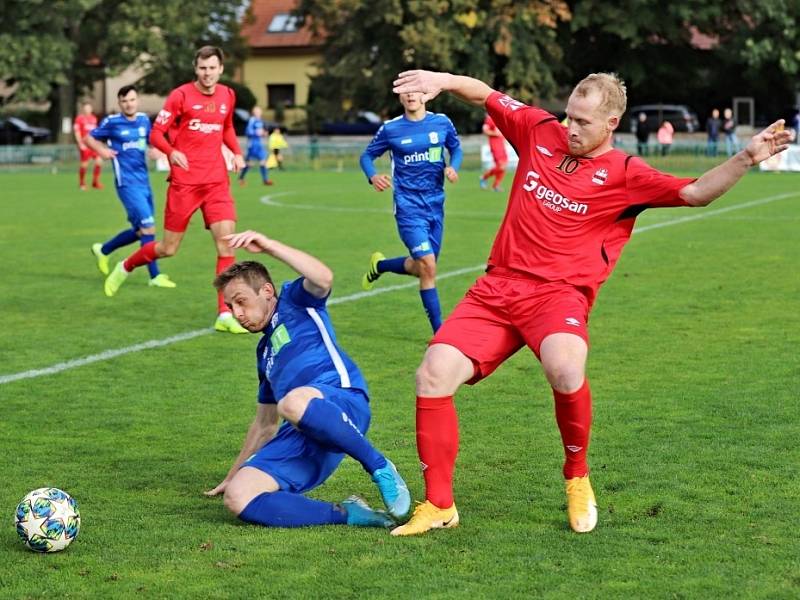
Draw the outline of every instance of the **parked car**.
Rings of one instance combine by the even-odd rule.
[[[239,136],[244,136],[247,124],[251,115],[250,112],[242,108],[235,108],[233,117],[235,133]],[[268,133],[274,129],[281,126],[276,122],[263,119],[265,131]]]
[[[323,123],[320,129],[320,133],[326,135],[373,135],[380,128],[383,123],[381,119],[376,113],[369,111],[357,111],[352,117],[337,121]]]
[[[45,128],[30,126],[21,119],[14,117],[9,117],[4,119],[0,119],[0,144],[7,145],[25,145],[48,141],[51,137],[51,131]]]
[[[649,128],[654,134],[664,120],[669,121],[673,126],[676,132],[687,132],[692,133],[700,130],[697,114],[686,105],[664,104],[650,104],[629,107],[628,113],[630,133],[635,133],[638,116],[643,111],[646,115]]]

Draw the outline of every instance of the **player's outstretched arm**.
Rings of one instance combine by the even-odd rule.
[[[271,439],[277,431],[279,419],[276,404],[258,404],[257,413],[248,430],[241,450],[226,476],[217,486],[203,493],[208,496],[215,496],[224,492],[228,483],[238,471],[242,463]]]
[[[253,253],[265,253],[283,262],[300,274],[304,279],[303,286],[309,293],[318,298],[325,298],[330,292],[333,281],[333,274],[329,267],[316,258],[298,249],[289,246],[255,231],[247,231],[231,234],[223,237],[232,249],[241,248]]]
[[[486,99],[494,90],[484,82],[470,77],[455,75],[447,73],[418,70],[401,72],[393,83],[393,92],[397,94],[411,92],[421,92],[423,96],[423,103],[433,99],[442,91],[449,92],[465,102],[479,106],[485,105]]]
[[[769,126],[753,137],[744,149],[720,165],[708,171],[695,181],[681,189],[680,197],[689,204],[693,206],[704,206],[709,204],[727,191],[752,167],[787,148],[792,138],[792,131],[784,129],[784,120],[780,119]]]

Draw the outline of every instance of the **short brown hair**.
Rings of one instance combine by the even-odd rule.
[[[587,96],[594,91],[598,91],[602,96],[602,101],[599,107],[606,112],[620,117],[625,113],[627,102],[627,96],[625,83],[614,73],[592,73],[579,82],[575,87],[572,93],[579,97],[583,97]]]
[[[193,65],[197,66],[198,61],[201,59],[206,59],[216,55],[221,65],[224,59],[224,55],[222,49],[218,47],[214,46],[207,45],[200,48],[196,51],[193,61]]]
[[[256,292],[267,282],[274,287],[271,277],[267,269],[262,263],[255,261],[244,261],[235,263],[222,272],[217,275],[213,282],[214,287],[218,291],[222,291],[226,285],[235,279],[241,279],[247,284]]]

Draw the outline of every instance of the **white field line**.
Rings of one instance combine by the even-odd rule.
[[[290,204],[275,200],[278,197],[296,194],[298,192],[288,191],[262,196],[259,201],[264,205],[273,207],[304,210],[312,210],[316,212],[338,212],[392,214],[393,210],[388,208],[356,207],[341,207],[321,205],[290,203]],[[446,210],[446,216],[451,217],[494,217],[498,218],[502,216],[502,211],[488,212],[490,211],[469,211],[449,210]]]
[[[75,368],[152,348],[158,348],[215,332],[213,328],[203,328],[156,340],[151,340],[122,348],[107,350],[99,353],[55,364],[48,367],[4,375],[0,375],[0,385],[16,381],[54,374]],[[733,211],[757,206],[792,197],[800,196],[800,191],[775,195],[714,210],[706,210],[690,215],[637,228],[632,232],[635,234],[719,215]],[[364,292],[360,292],[337,298],[333,298],[327,303],[331,305],[340,304],[408,288],[417,287],[418,283],[415,279],[407,283],[388,286]],[[436,277],[440,280],[482,270],[486,266],[482,264],[443,273]]]

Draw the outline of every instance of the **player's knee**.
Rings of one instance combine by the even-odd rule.
[[[278,413],[281,417],[290,422],[296,424],[301,420],[304,414],[310,400],[310,396],[308,392],[308,388],[295,388],[287,393],[277,404]]]
[[[445,392],[441,391],[452,387],[451,377],[445,364],[435,358],[426,355],[426,356],[416,373],[416,386],[418,394],[423,395],[431,395]]]
[[[436,264],[434,259],[429,261],[422,261],[420,265],[420,277],[435,278],[436,274]]]
[[[245,508],[249,502],[249,500],[246,495],[244,487],[237,485],[235,479],[229,483],[224,492],[223,501],[225,507],[233,514],[238,516]]]
[[[170,245],[162,243],[159,247],[160,252],[158,253],[161,258],[174,256],[177,253],[178,247],[177,245]]]
[[[554,361],[544,366],[545,374],[548,381],[552,388],[561,393],[570,393],[576,391],[582,386],[585,375],[583,367],[571,361],[562,360],[560,361]]]

